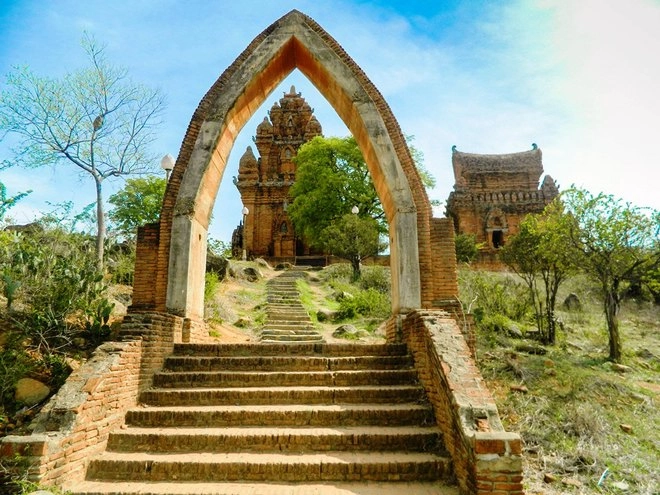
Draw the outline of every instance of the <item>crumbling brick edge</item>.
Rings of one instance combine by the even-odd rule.
[[[10,435],[0,439],[0,457],[13,458],[18,455],[28,460],[30,480],[45,486],[57,486],[65,489],[84,479],[89,459],[104,451],[110,432],[122,426],[126,411],[137,404],[140,391],[149,387],[154,373],[162,367],[165,357],[171,353],[175,342],[190,341],[192,337],[203,335],[194,323],[174,315],[150,312],[128,314],[123,321],[119,341],[107,342],[98,347],[91,358],[69,376],[65,383],[42,409],[30,426],[31,433],[23,436]]]
[[[452,459],[457,484],[461,493],[467,495],[523,495],[522,444],[519,434],[504,431],[494,400],[474,361],[473,353],[455,320],[449,313],[439,310],[416,310],[404,315],[393,318],[388,322],[388,336],[397,335],[408,345],[421,381],[433,406],[437,424],[442,431],[445,445]]]

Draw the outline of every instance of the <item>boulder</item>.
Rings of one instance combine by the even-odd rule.
[[[261,258],[254,259],[258,266],[271,270],[271,267],[267,261],[262,258]]]
[[[17,381],[15,391],[15,401],[28,406],[33,406],[44,400],[50,393],[50,388],[41,382],[30,378],[22,378]]]
[[[251,282],[255,282],[259,280],[259,279],[263,277],[261,271],[256,268],[252,267],[245,267],[242,271],[243,274],[246,279]]]
[[[228,269],[229,264],[229,260],[221,256],[218,256],[209,252],[208,254],[207,252],[206,269],[207,272],[213,272],[217,274],[220,280],[222,280],[226,277]]]
[[[359,330],[354,326],[349,324],[343,324],[333,331],[332,336],[336,338],[353,339],[357,339],[363,336],[366,332]]]
[[[330,321],[334,321],[337,315],[337,311],[332,310],[323,308],[319,310],[318,310],[316,314],[318,322]]]
[[[565,299],[563,303],[563,308],[568,311],[578,311],[582,310],[581,302],[578,296],[574,293],[570,293]]]

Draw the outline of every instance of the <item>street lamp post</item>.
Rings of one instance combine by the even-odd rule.
[[[354,273],[353,278],[357,279],[357,275],[356,268],[359,269],[360,261],[360,257],[358,240],[358,236],[357,225],[356,227],[354,241],[355,257],[353,271],[354,269]],[[351,212],[357,219],[357,214],[359,213],[359,209],[357,205],[354,205],[351,210]]]
[[[248,213],[249,215],[249,210],[245,205],[242,209],[243,220],[242,243],[242,261],[246,261],[247,257],[246,248],[246,236],[247,232],[246,225],[246,220]]]
[[[161,160],[160,164],[162,169],[165,170],[166,176],[166,181],[169,181],[170,172],[174,169],[175,161],[171,154],[166,154]]]

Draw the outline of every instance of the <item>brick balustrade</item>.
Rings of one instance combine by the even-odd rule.
[[[438,426],[442,429],[446,446],[454,463],[454,471],[462,493],[480,495],[523,495],[521,441],[519,434],[504,431],[493,399],[477,367],[470,349],[455,320],[447,312],[419,310],[409,313],[400,323],[400,334],[413,356],[422,383],[434,408]],[[396,319],[389,322],[390,327],[396,326]],[[389,335],[394,331],[390,328]]]
[[[32,423],[32,433],[26,436],[10,435],[0,440],[0,456],[11,457],[16,454],[26,456],[31,464],[31,478],[42,484],[65,487],[83,479],[90,458],[104,451],[110,432],[122,425],[127,410],[136,404],[139,391],[149,388],[154,372],[162,368],[165,357],[173,352],[174,342],[180,342],[186,326],[190,327],[188,333],[196,336],[195,325],[186,325],[184,318],[158,313],[137,313],[126,316],[122,326],[122,336],[124,340],[119,342],[107,342],[98,347],[91,359],[71,374],[62,388],[49,401]]]

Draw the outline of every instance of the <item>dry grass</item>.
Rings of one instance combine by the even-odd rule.
[[[525,448],[525,474],[528,494],[639,494],[648,495],[660,493],[660,414],[658,404],[660,396],[660,308],[647,303],[625,302],[620,316],[626,371],[617,371],[607,360],[607,335],[604,320],[596,293],[584,279],[575,279],[568,283],[559,301],[569,292],[577,292],[583,304],[583,311],[573,313],[559,311],[565,330],[560,333],[556,346],[546,346],[546,355],[532,355],[514,350],[521,340],[500,335],[478,333],[478,363],[495,396],[505,429],[521,433]],[[525,385],[529,393],[521,393],[512,389],[513,385]],[[605,471],[604,481],[597,484]]]

